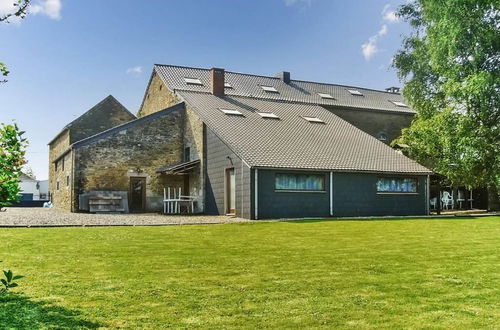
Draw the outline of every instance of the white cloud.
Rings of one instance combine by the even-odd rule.
[[[135,66],[137,67],[132,67],[127,69],[126,72],[128,74],[138,75],[142,73],[142,67],[140,66]]]
[[[40,14],[47,16],[52,19],[60,19],[61,17],[60,13],[62,7],[61,0],[37,0],[33,1],[28,10],[31,14],[35,15]],[[13,4],[17,2],[16,0],[0,0],[0,15],[3,15],[15,12],[17,7],[16,8]],[[16,17],[12,17],[8,19],[11,22],[20,23],[20,18]]]
[[[382,16],[384,21],[386,21],[390,23],[395,23],[399,21],[399,19],[397,16],[395,11],[394,10],[390,10],[390,5],[388,4],[386,4],[383,9],[382,12]]]
[[[388,31],[388,28],[386,24],[384,24],[378,32],[377,35],[380,36],[386,35]]]
[[[362,44],[361,49],[362,47],[362,52],[365,59],[365,60],[369,61],[379,50],[377,44],[379,37],[386,35],[388,31],[388,27],[384,24],[377,33],[376,35],[370,37],[366,43]]]
[[[288,6],[299,5],[310,6],[312,1],[313,0],[284,0],[285,5]]]
[[[43,0],[35,2],[31,5],[30,13],[34,14],[42,14],[47,16],[52,19],[59,19],[61,18],[60,14],[62,6],[61,1],[62,0]]]
[[[365,43],[361,45],[363,55],[365,59],[365,60],[369,61],[379,50],[377,44],[377,35],[376,35],[369,38],[368,42]]]

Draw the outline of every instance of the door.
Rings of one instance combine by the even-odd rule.
[[[231,169],[226,169],[226,213],[229,214],[235,214],[236,212],[236,192],[235,181],[236,183],[235,176],[235,172],[234,168],[229,168]]]
[[[146,185],[146,178],[140,177],[130,177],[129,207],[131,212],[143,212],[145,209]]]

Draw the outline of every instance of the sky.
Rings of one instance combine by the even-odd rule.
[[[0,123],[17,123],[25,132],[30,144],[27,151],[28,164],[39,180],[48,179],[48,142],[68,123],[111,94],[134,114],[139,109],[154,63],[210,68],[219,67],[232,71],[272,76],[281,71],[290,71],[292,79],[326,82],[378,89],[401,85],[394,70],[390,68],[391,59],[409,29],[406,23],[398,21],[394,12],[404,0],[167,0],[159,1],[119,0],[33,0],[28,16],[23,20],[14,19],[8,24],[0,24],[0,62],[6,63],[10,71],[8,82],[0,85]],[[10,12],[13,0],[0,0],[0,14]]]

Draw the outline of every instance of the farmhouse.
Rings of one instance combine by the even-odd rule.
[[[50,144],[50,189],[55,206],[73,211],[88,210],[88,196],[94,192],[112,192],[126,199],[123,210],[138,211],[163,211],[165,188],[179,190],[192,201],[191,208],[174,210],[201,212],[208,214],[232,214],[253,219],[296,217],[383,215],[419,215],[428,213],[429,179],[430,171],[387,145],[412,121],[414,111],[405,105],[404,100],[395,88],[382,91],[332,84],[293,80],[287,71],[273,77],[229,72],[218,68],[206,69],[165,65],[155,65],[139,111],[135,117],[110,96],[66,127]]]

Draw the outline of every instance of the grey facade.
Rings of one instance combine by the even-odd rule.
[[[205,127],[204,133],[206,144],[205,160],[206,164],[205,183],[205,212],[208,214],[226,214],[227,204],[225,173],[227,169],[234,168],[236,177],[236,215],[245,218],[252,218],[253,212],[251,205],[251,170],[213,131]]]

